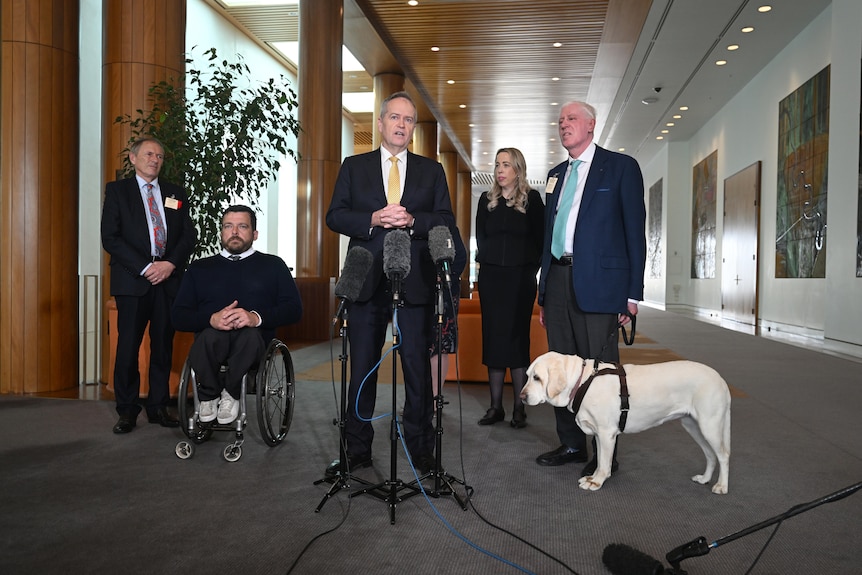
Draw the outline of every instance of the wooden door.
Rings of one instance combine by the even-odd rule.
[[[758,161],[725,180],[724,201],[724,226],[722,238],[722,264],[721,275],[723,320],[730,320],[757,327],[759,218],[759,204],[761,173],[761,162]]]

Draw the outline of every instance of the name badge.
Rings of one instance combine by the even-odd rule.
[[[170,197],[165,199],[165,207],[172,209],[177,210],[182,206],[182,202],[173,197]]]
[[[558,176],[549,177],[546,187],[545,192],[547,196],[553,193],[556,187],[558,180]]]

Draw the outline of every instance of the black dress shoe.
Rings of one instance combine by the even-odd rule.
[[[420,475],[424,475],[435,469],[436,469],[436,457],[431,453],[427,453],[419,456],[413,460],[416,469]]]
[[[582,469],[581,473],[581,477],[586,477],[595,474],[597,467],[597,460],[594,458]],[[611,473],[615,473],[619,467],[617,460],[613,460],[611,469]]]
[[[347,459],[347,469],[344,471],[351,472],[358,469],[369,467],[372,465],[372,457],[370,452],[362,455],[354,455],[348,454]],[[340,470],[341,463],[340,459],[336,459],[329,464],[325,471],[325,477],[335,477]]]
[[[503,421],[505,417],[505,413],[503,409],[498,409],[493,407],[488,409],[484,417],[479,420],[478,425],[491,425],[498,422]]]
[[[121,415],[118,421],[113,428],[113,433],[118,434],[123,434],[130,433],[136,425],[136,417],[127,415]]]
[[[155,413],[148,413],[148,423],[159,424],[164,427],[179,427],[179,422],[177,418],[173,416],[168,412],[166,407],[160,407]]]
[[[511,422],[511,427],[518,429],[526,427],[526,416],[525,409],[522,405],[520,408],[514,408],[513,414]]]
[[[555,450],[542,454],[536,458],[536,462],[540,465],[547,466],[557,466],[575,462],[583,462],[587,461],[587,457],[585,451],[569,447],[565,445],[561,445]]]

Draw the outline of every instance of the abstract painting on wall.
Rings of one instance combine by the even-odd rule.
[[[648,202],[649,202],[648,212],[647,233],[647,266],[650,279],[660,279],[662,276],[662,251],[661,247],[662,229],[663,187],[663,180],[659,179],[654,185],[649,188]]]
[[[779,103],[776,245],[776,278],[824,278],[826,269],[827,191],[830,81],[830,67],[827,66]]]
[[[693,167],[692,256],[691,277],[695,279],[706,279],[715,278],[716,270],[716,221],[717,199],[717,149]]]

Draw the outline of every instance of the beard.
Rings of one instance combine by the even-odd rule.
[[[248,250],[252,246],[252,241],[245,242],[240,237],[232,237],[226,241],[222,241],[222,247],[229,253],[235,255],[241,254]]]

